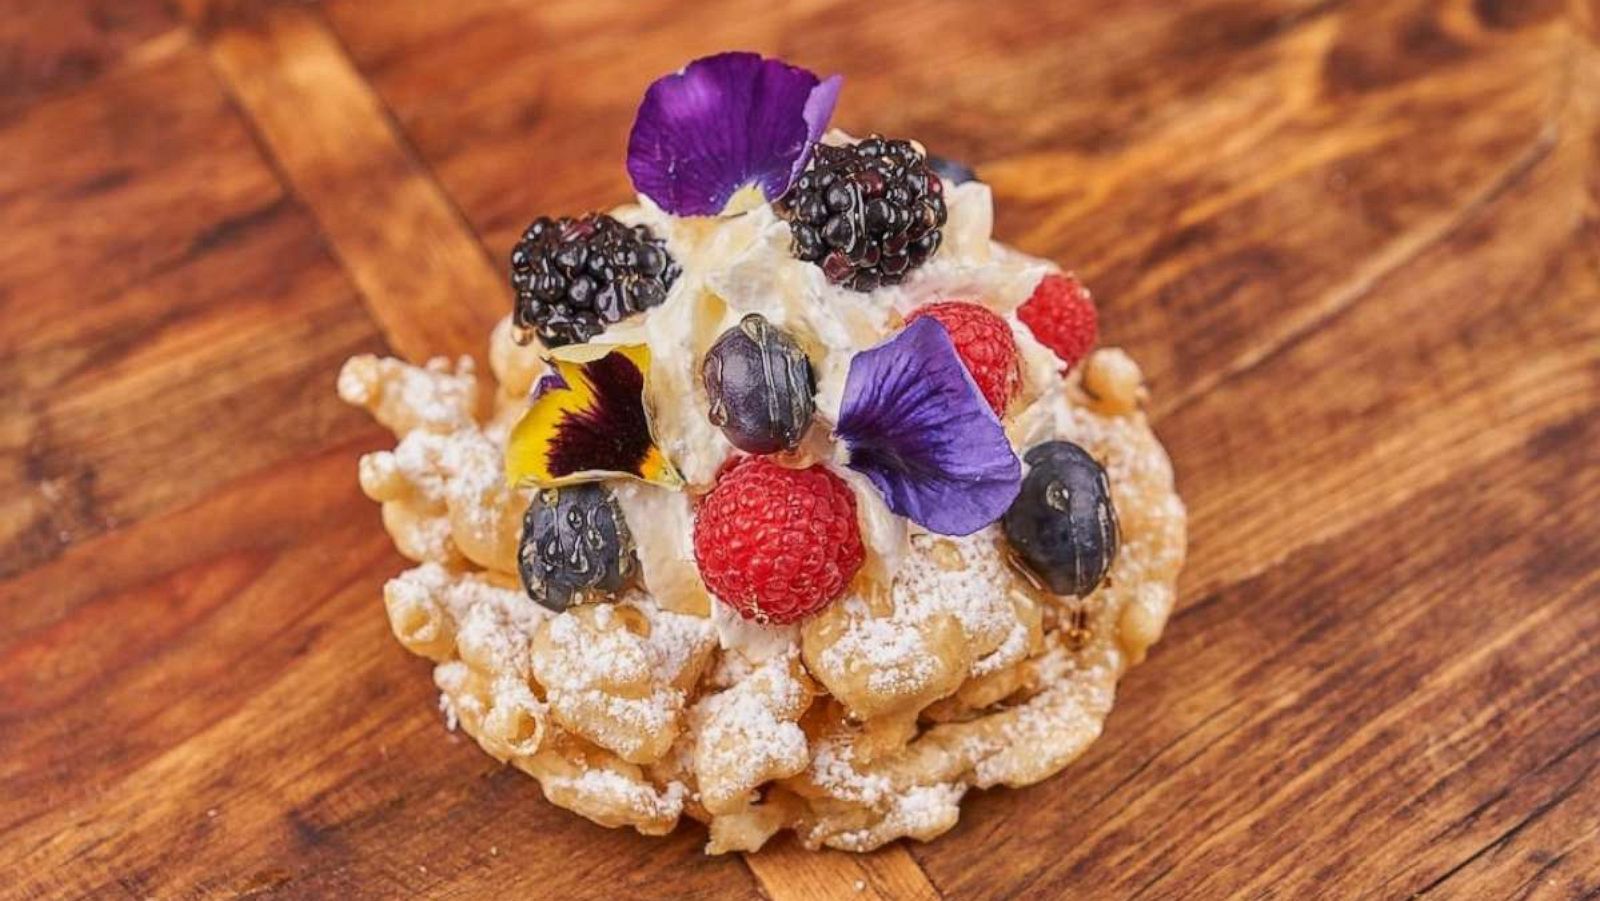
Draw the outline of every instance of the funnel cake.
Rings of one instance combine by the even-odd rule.
[[[537,778],[548,800],[603,825],[666,834],[686,816],[709,826],[708,853],[754,850],[785,828],[807,845],[865,852],[902,836],[928,840],[953,827],[968,789],[1033,784],[1063,769],[1101,733],[1120,677],[1162,634],[1185,553],[1185,516],[1166,453],[1147,424],[1140,367],[1122,350],[1093,347],[1097,315],[1086,290],[1054,265],[993,242],[991,189],[965,169],[931,157],[916,142],[825,132],[841,83],[754,54],[726,54],[694,62],[649,88],[628,151],[638,201],[603,214],[535,220],[511,257],[516,306],[489,338],[495,396],[482,398],[473,362],[352,358],[339,375],[338,392],[395,433],[396,447],[363,456],[358,474],[400,553],[417,564],[385,585],[384,600],[396,638],[432,662],[445,718],[493,756]]]

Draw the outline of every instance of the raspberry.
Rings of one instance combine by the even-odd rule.
[[[1070,368],[1082,360],[1095,345],[1097,334],[1097,312],[1090,293],[1074,275],[1051,274],[1042,279],[1029,298],[1018,310],[1018,317],[1041,343],[1048,347]]]
[[[701,576],[711,593],[749,620],[782,624],[793,623],[825,607],[842,594],[864,561],[854,495],[842,479],[818,464],[805,469],[788,469],[762,457],[749,457],[725,469],[711,492],[700,503],[694,523],[694,549]]]
[[[1020,379],[1017,348],[1011,330],[1004,320],[984,307],[968,301],[951,300],[934,303],[916,309],[908,318],[907,324],[925,316],[935,319],[945,327],[961,359],[996,415],[1002,417],[1017,391]]]

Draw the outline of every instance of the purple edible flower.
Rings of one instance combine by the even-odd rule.
[[[640,106],[629,141],[627,168],[635,188],[669,213],[682,216],[704,216],[740,212],[781,196],[805,165],[834,108],[842,80],[838,75],[822,81],[810,71],[750,52],[732,52],[696,59],[679,72],[659,78],[650,86]]]
[[[541,376],[529,394],[529,401],[537,400],[549,392],[561,390],[568,390],[570,386],[559,370],[553,368]]]
[[[929,317],[916,320],[892,338],[851,358],[836,434],[849,446],[849,467],[866,475],[881,492],[889,509],[940,535],[968,535],[994,522],[1004,514],[1020,490],[1021,466],[997,417],[961,361],[944,326]]]

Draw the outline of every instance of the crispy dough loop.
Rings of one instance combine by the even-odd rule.
[[[798,724],[815,695],[815,688],[795,654],[779,655],[756,666],[731,687],[706,697],[696,706],[694,719],[698,736],[693,754],[694,768],[698,776],[701,803],[713,816],[742,810],[762,784],[801,772],[809,761],[807,739]]]
[[[693,684],[708,661],[714,635],[707,622],[653,608],[647,614],[636,599],[626,604],[584,605],[567,610],[539,625],[530,647],[533,676],[543,688],[554,719],[567,730],[637,765],[662,760],[681,729],[688,694],[684,686]]]
[[[719,648],[702,587],[681,542],[663,540],[650,548],[645,573],[669,588],[663,599],[632,588],[615,602],[552,613],[532,602],[518,583],[515,558],[526,494],[504,486],[499,449],[543,366],[535,348],[517,347],[503,322],[491,342],[491,366],[500,382],[491,419],[480,425],[471,362],[413,365],[370,357],[353,358],[339,377],[339,393],[396,433],[397,446],[363,456],[358,473],[363,492],[383,505],[383,521],[401,553],[418,563],[383,588],[391,628],[405,648],[433,661],[445,717],[494,757],[538,778],[549,801],[602,824],[662,835],[687,815],[708,825],[708,854],[756,850],[781,830],[794,830],[806,846],[866,851],[902,837],[929,840],[952,827],[969,788],[1028,785],[1061,770],[1098,736],[1120,675],[1158,640],[1174,601],[1173,584],[1185,554],[1184,509],[1173,490],[1170,464],[1139,410],[1145,394],[1136,364],[1119,351],[1100,351],[1063,383],[1042,382],[1039,399],[1007,427],[1022,449],[1047,438],[1072,439],[1106,465],[1122,527],[1122,551],[1103,585],[1087,599],[1061,599],[1044,594],[1010,568],[996,528],[963,538],[915,534],[891,585],[860,578],[849,594],[806,623],[790,647],[752,656]],[[620,484],[630,519],[689,528],[693,507],[677,494]]]

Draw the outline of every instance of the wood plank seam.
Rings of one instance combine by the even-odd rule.
[[[411,164],[432,184],[437,187],[441,201],[450,212],[458,229],[470,237],[472,243],[481,251],[482,261],[495,279],[500,279],[502,262],[493,255],[487,241],[452,194],[447,190],[434,168],[426,159],[399,119],[391,105],[371,86],[370,81],[355,68],[353,57],[340,34],[319,8],[314,13],[327,33],[362,81],[371,90],[374,104],[386,123],[396,143],[403,149]],[[509,293],[508,302],[505,308],[509,310]]]
[[[260,13],[267,21],[252,23],[251,34],[235,23],[212,21],[193,5],[187,10],[213,68],[282,181],[311,210],[331,248],[394,348],[415,361],[444,351],[480,355],[490,324],[508,304],[506,291],[483,242],[405,136],[398,121],[349,57],[348,51],[319,11],[279,7]],[[370,272],[406,263],[404,248],[365,233],[324,189],[326,160],[295,145],[302,138],[290,131],[311,128],[298,115],[284,117],[286,103],[316,123],[318,105],[339,92],[353,93],[337,108],[364,117],[348,125],[379,145],[368,150],[400,162],[401,172],[389,177],[415,181],[424,196],[414,214],[427,217],[421,231],[451,236],[446,280],[479,288],[463,301],[474,312],[451,323],[446,346],[440,347],[426,306],[413,293]],[[802,887],[852,893],[861,898],[939,898],[937,889],[908,851],[897,844],[865,859],[833,851],[824,854],[767,852],[743,857],[762,890],[774,901],[813,896]],[[324,82],[332,82],[335,88],[294,93],[292,100],[269,87],[290,79],[269,67],[289,65],[282,54],[301,52],[287,49],[284,33],[308,37],[297,45],[311,47]],[[248,41],[272,42],[275,53],[255,54]],[[391,222],[376,227],[399,228],[406,223]]]
[[[430,173],[421,169],[410,145],[398,137],[393,122],[319,14],[311,8],[278,6],[252,11],[246,21],[208,14],[202,4],[192,3],[185,9],[213,68],[243,114],[284,183],[304,203],[396,353],[416,362],[437,355],[481,355],[490,327],[509,304],[509,293],[476,236],[464,229],[459,212]]]

